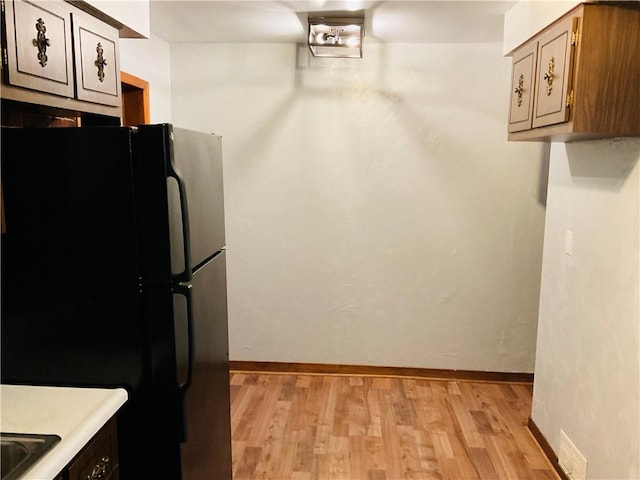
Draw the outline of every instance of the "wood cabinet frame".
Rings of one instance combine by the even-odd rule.
[[[535,49],[537,57],[535,96],[533,103],[533,115],[531,128],[512,122],[513,101],[517,99],[516,86],[512,85],[508,134],[508,140],[540,140],[567,141],[611,137],[640,136],[640,77],[640,4],[613,3],[582,3],[513,52],[514,68],[525,49]],[[540,54],[540,44],[560,34],[565,29],[570,43],[564,71],[562,101],[567,110],[558,113],[559,117],[547,122],[536,121],[537,98],[544,93],[543,75],[545,66]]]
[[[117,95],[79,99],[76,90],[78,71],[74,71],[74,52],[72,28],[72,22],[80,20],[94,22],[93,17],[69,3],[60,1],[24,0],[1,0],[3,29],[2,44],[2,80],[1,99],[42,106],[56,111],[63,115],[75,115],[80,116],[86,113],[115,118],[122,115],[118,49],[116,44],[114,58],[111,63],[117,76],[113,83],[116,87]],[[67,40],[65,61],[68,80],[64,89],[56,89],[55,84],[65,82],[51,82],[47,83],[32,72],[25,74],[19,64],[16,33],[15,12],[23,7],[40,9],[44,12],[50,10],[55,17],[64,19]],[[118,40],[117,30],[103,22],[104,27],[111,29],[115,34],[114,43]],[[54,45],[46,48],[51,51]],[[61,41],[56,41],[56,47]]]

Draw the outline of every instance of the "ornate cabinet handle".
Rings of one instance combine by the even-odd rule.
[[[39,17],[35,25],[37,32],[37,37],[32,40],[33,46],[36,46],[38,49],[38,53],[37,57],[42,67],[46,66],[48,59],[46,52],[48,46],[51,46],[50,40],[46,36],[46,27],[44,21]]]
[[[106,60],[103,56],[104,51],[101,43],[98,43],[96,49],[97,57],[94,63],[98,70],[97,74],[100,82],[103,82],[105,77],[104,68],[107,64]]]
[[[91,473],[86,476],[86,480],[99,480],[103,479],[107,477],[107,468],[110,462],[110,458],[108,456],[104,456],[94,467]]]
[[[514,90],[517,95],[517,105],[519,108],[522,104],[522,99],[524,90],[523,85],[524,87],[524,76],[522,73],[519,77],[518,82],[518,87]]]
[[[555,60],[552,56],[549,61],[547,74],[545,72],[544,79],[547,83],[546,87],[547,95],[550,96],[552,92],[553,88],[553,83],[555,76],[554,77]]]

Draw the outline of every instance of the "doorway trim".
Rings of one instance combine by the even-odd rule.
[[[151,122],[150,115],[149,83],[143,79],[128,73],[121,71],[122,97],[122,123],[124,126],[144,124],[148,124]]]

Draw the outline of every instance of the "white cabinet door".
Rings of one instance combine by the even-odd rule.
[[[540,37],[538,45],[537,87],[535,101],[535,112],[533,120],[533,128],[565,122],[569,119],[570,111],[567,107],[567,103],[573,67],[573,60],[572,35],[577,18],[568,17]]]
[[[65,3],[54,1],[37,2],[22,0],[5,2],[6,14],[7,56],[7,78],[8,84],[73,98],[74,92],[70,13]]]
[[[76,97],[81,100],[108,105],[121,106],[120,70],[118,52],[118,30],[82,12],[74,12],[72,16],[73,22],[76,76],[77,75]]]
[[[537,51],[537,42],[532,42],[519,50],[514,54],[513,59],[511,93],[508,132],[515,132],[530,129],[532,125],[532,117],[534,94],[535,74]]]

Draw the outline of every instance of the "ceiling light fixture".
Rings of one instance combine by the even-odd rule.
[[[337,12],[309,15],[308,46],[313,56],[318,57],[349,58],[362,58],[362,45],[364,34],[364,11],[357,12]]]

